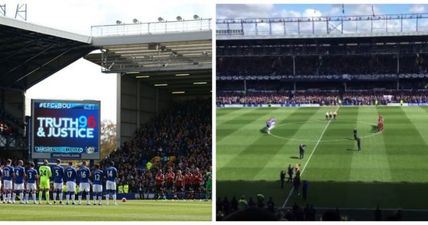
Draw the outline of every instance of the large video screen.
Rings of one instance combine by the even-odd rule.
[[[42,100],[32,100],[32,107],[31,140],[32,158],[37,159],[48,159],[52,158],[71,159],[99,159],[100,155],[100,101],[94,101]]]

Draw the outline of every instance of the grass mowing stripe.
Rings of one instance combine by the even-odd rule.
[[[252,115],[259,115],[259,120],[265,120],[267,116],[276,112],[274,111],[281,111],[278,109],[273,109],[257,108],[255,109],[248,109],[244,111],[240,111],[240,115],[234,118],[229,118],[223,122],[217,123],[216,136],[217,143],[219,143],[225,138],[231,135],[231,136],[235,136],[235,134],[234,133],[239,131],[240,130],[245,128],[244,126],[251,124],[254,122],[254,116]]]
[[[254,179],[259,180],[267,179],[272,180],[278,180],[277,174],[279,170],[286,169],[288,165],[293,165],[297,163],[303,164],[307,161],[307,157],[303,159],[299,159],[298,155],[298,144],[304,143],[307,144],[307,149],[310,149],[315,144],[316,140],[327,122],[324,120],[319,121],[319,115],[322,114],[323,108],[313,108],[308,110],[315,112],[312,114],[307,116],[303,119],[300,117],[293,117],[284,124],[278,124],[271,132],[270,136],[277,138],[279,142],[278,148],[281,148],[273,155],[269,155],[271,156],[268,164],[261,168]],[[311,144],[301,140],[312,136],[315,140]],[[301,124],[297,128],[296,124]],[[288,137],[285,139],[280,137]],[[295,140],[299,140],[297,144]],[[281,200],[279,204],[283,204]],[[285,195],[284,198],[280,199],[285,199]]]
[[[125,203],[121,203],[117,206],[109,205],[111,206],[63,205],[35,205],[31,204],[27,205],[13,204],[2,205],[0,212],[0,220],[37,221],[139,221],[143,220],[172,221],[187,221],[191,220],[202,221],[211,221],[211,201],[179,201],[161,200],[157,201],[151,200],[130,200]]]
[[[223,127],[232,127],[233,131],[229,134],[223,138],[219,138],[219,132],[217,132],[217,152],[221,152],[221,154],[217,154],[217,163],[216,168],[218,172],[220,167],[222,168],[242,152],[245,148],[245,147],[253,144],[258,140],[254,138],[254,135],[260,136],[260,126],[264,126],[262,125],[265,124],[266,117],[270,115],[278,116],[282,114],[282,110],[278,109],[264,109],[260,110],[254,111],[251,110],[253,114],[246,116],[244,121],[240,118],[241,123],[228,124],[224,124],[221,126],[217,125],[217,130],[222,133]],[[254,118],[254,113],[257,117],[258,118]],[[245,142],[245,145],[241,144]],[[293,109],[294,111],[298,109]],[[235,144],[239,143],[239,145]]]
[[[260,128],[252,132],[257,136],[253,137],[256,141],[250,144],[246,143],[245,148],[232,158],[226,165],[221,168],[217,168],[217,180],[233,176],[238,173],[241,179],[249,180],[253,180],[261,168],[262,168],[270,161],[272,156],[278,153],[278,151],[282,148],[278,147],[283,145],[282,141],[263,133],[259,131],[266,124],[264,123],[260,124],[254,124]],[[288,121],[297,120],[307,120],[311,115],[315,114],[318,109],[298,108],[300,109],[295,110],[290,114],[277,116],[277,120],[277,124],[283,124]],[[255,167],[245,169],[247,171],[237,171],[236,166],[240,164],[245,164],[254,166]],[[219,152],[224,151],[228,147],[224,145],[218,145],[217,150]],[[296,132],[303,124],[296,124],[292,132]],[[260,151],[270,152],[270,155],[258,155]],[[256,145],[267,145],[267,148],[260,150]],[[278,118],[283,118],[280,121]]]
[[[427,127],[428,121],[428,117],[426,114],[428,109],[427,107],[423,108],[419,107],[415,107],[410,109],[407,108],[403,108],[403,110],[408,119],[412,122],[413,125],[419,133],[427,146],[428,144],[428,125]]]
[[[386,141],[386,145],[391,165],[395,165],[392,169],[392,177],[393,181],[398,182],[406,181],[413,182],[426,182],[428,179],[428,175],[426,172],[428,166],[426,162],[428,158],[427,150],[427,144],[420,132],[414,124],[415,123],[423,123],[422,121],[415,118],[410,119],[401,107],[395,107],[386,111],[385,122],[385,127],[384,136]],[[413,167],[420,170],[420,174],[416,174],[403,168]],[[416,109],[410,108],[408,110],[414,110]],[[394,121],[394,123],[390,123],[390,121]]]
[[[385,125],[384,138],[389,162],[391,166],[391,174],[392,178],[389,185],[389,189],[394,191],[396,195],[386,196],[388,198],[393,198],[394,201],[383,202],[390,207],[411,208],[426,208],[426,203],[418,201],[420,199],[428,199],[428,194],[426,191],[428,176],[426,172],[428,168],[427,163],[428,156],[426,151],[427,147],[426,143],[414,123],[417,118],[412,118],[406,114],[405,110],[409,110],[409,114],[412,114],[417,108],[410,107],[405,109],[401,107],[394,107],[390,108],[383,108],[382,113],[385,119]],[[378,190],[374,193],[383,193],[382,190]],[[419,117],[422,115],[413,115]]]
[[[225,111],[226,113],[219,117],[218,113],[217,116],[216,122],[217,126],[220,126],[225,123],[233,121],[241,117],[244,117],[249,114],[253,113],[253,111],[259,110],[263,108],[254,108],[250,109],[246,109],[228,110],[222,110],[221,112]]]
[[[304,165],[304,167],[303,167],[300,175],[302,176],[309,162],[312,157],[312,156],[316,150],[320,142],[320,141],[324,135],[325,132],[330,124],[332,120],[329,120],[325,127],[324,128],[310,155],[308,159]],[[294,187],[292,187],[287,197],[282,206],[283,209],[286,205],[292,194],[294,190]],[[339,107],[334,111],[337,112],[339,112],[338,111],[340,107]]]

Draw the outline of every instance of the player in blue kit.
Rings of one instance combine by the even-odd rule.
[[[62,188],[63,190],[64,174],[64,168],[60,165],[62,160],[58,159],[56,161],[57,164],[52,167],[53,177],[54,182],[53,199],[53,203],[56,204],[57,195],[59,198],[59,203],[62,204],[63,197],[63,193]]]
[[[90,172],[89,168],[86,165],[86,161],[83,161],[81,166],[78,171],[79,185],[78,203],[80,206],[81,202],[83,193],[84,191],[86,195],[87,205],[90,205],[90,188],[89,179],[91,175]]]
[[[37,192],[37,184],[38,174],[36,169],[34,169],[35,165],[33,162],[30,162],[30,167],[26,172],[27,183],[26,186],[25,203],[28,204],[29,195],[31,193],[34,204],[37,204],[36,194]]]
[[[6,203],[12,203],[12,199],[13,183],[14,169],[12,166],[12,160],[8,158],[6,166],[3,169],[3,202]]]
[[[96,201],[98,197],[98,205],[102,205],[102,199],[103,185],[102,180],[103,182],[104,172],[101,170],[99,165],[95,165],[95,169],[93,173],[93,195],[94,205],[96,205]]]
[[[15,168],[15,179],[14,192],[12,196],[12,202],[15,203],[16,195],[18,195],[20,200],[20,203],[23,204],[24,202],[24,192],[25,188],[24,187],[25,169],[23,166],[23,161],[19,159],[18,164]]]
[[[116,184],[117,170],[114,166],[114,164],[115,163],[111,162],[107,164],[109,165],[108,166],[105,171],[106,175],[106,194],[107,206],[109,203],[109,199],[111,193],[115,206],[116,204],[117,206],[116,197]]]
[[[77,173],[75,169],[74,167],[73,169],[73,163],[69,161],[67,169],[66,167],[64,171],[65,175],[66,187],[66,202],[67,206],[69,203],[70,197],[72,201],[73,206],[75,203],[75,199],[76,185],[76,181]]]

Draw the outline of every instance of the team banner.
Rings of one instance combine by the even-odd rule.
[[[100,101],[74,101],[52,100],[32,100],[32,119],[31,132],[32,140],[31,144],[32,152],[32,158],[48,158],[83,159],[99,159],[100,155]]]

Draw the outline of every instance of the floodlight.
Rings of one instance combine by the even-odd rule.
[[[193,82],[194,85],[203,85],[207,84],[207,82]]]
[[[173,91],[170,93],[175,94],[185,94],[185,91]]]

